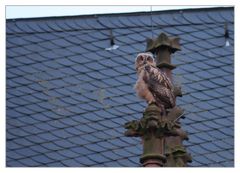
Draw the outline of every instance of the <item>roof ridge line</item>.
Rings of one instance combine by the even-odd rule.
[[[142,15],[146,15],[150,13],[155,14],[167,13],[172,12],[183,11],[187,12],[192,11],[204,11],[208,10],[209,11],[213,10],[234,9],[234,6],[230,6],[226,7],[227,6],[224,6],[220,7],[212,7],[200,8],[202,7],[196,8],[176,9],[167,10],[157,11],[148,12],[150,11],[131,12],[113,13],[93,14],[76,15],[64,16],[54,16],[40,17],[22,18],[16,18],[6,19],[7,22],[15,21],[18,20],[18,21],[25,20],[34,20],[51,19],[57,19],[74,18],[89,18],[104,17],[104,16],[108,17],[123,16],[127,16]]]

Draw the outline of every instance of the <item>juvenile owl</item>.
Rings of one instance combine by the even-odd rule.
[[[175,106],[175,97],[173,93],[173,86],[166,74],[156,67],[156,64],[152,54],[150,53],[140,53],[136,58],[135,63],[135,67],[138,75],[138,79],[135,86],[136,91],[139,97],[145,99],[149,104],[154,102],[155,103],[161,108],[165,108],[166,109],[171,108]]]

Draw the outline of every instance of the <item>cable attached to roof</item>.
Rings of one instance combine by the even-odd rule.
[[[151,23],[151,28],[152,38],[153,40],[153,24],[152,11],[152,5],[151,4],[150,9]]]

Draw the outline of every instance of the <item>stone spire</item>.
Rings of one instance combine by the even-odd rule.
[[[163,111],[163,113],[154,103],[149,105],[148,105],[143,114],[143,116],[140,120],[136,120],[126,123],[125,126],[126,130],[125,135],[131,137],[141,137],[143,142],[143,153],[140,159],[140,163],[145,167],[180,167],[187,166],[187,162],[191,162],[191,156],[187,153],[185,148],[182,143],[183,141],[188,139],[186,132],[181,129],[181,124],[179,121],[180,117],[182,116],[184,111],[179,107],[175,106],[174,108]],[[147,39],[147,45],[146,52],[152,52],[156,57],[157,67],[166,73],[168,77],[172,80],[172,70],[177,67],[171,63],[171,54],[175,53],[175,52],[180,50],[179,38],[169,38],[166,34],[162,33],[155,39]],[[175,96],[182,96],[181,89],[180,87],[174,87],[174,92]]]

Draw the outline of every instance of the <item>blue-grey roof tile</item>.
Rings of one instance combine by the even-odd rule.
[[[210,135],[215,138],[219,140],[226,138],[227,136],[218,130],[213,130],[208,132],[209,134]]]
[[[59,129],[61,130],[52,131],[51,133],[57,137],[62,138],[64,139],[72,136],[72,133],[69,133],[67,130],[63,129]]]
[[[33,144],[34,143],[26,139],[22,138],[17,138],[19,139],[14,139],[13,142],[19,145],[26,147],[32,146]]]
[[[44,123],[38,123],[33,125],[41,130],[43,130],[50,131],[56,129],[54,126],[48,125],[51,123],[46,123],[42,122]]]
[[[43,153],[48,152],[48,149],[45,148],[40,145],[35,145],[28,148],[30,148],[30,149],[38,153]]]
[[[223,50],[228,48],[222,47],[220,47],[222,48],[216,48],[211,50],[211,52],[217,56],[223,56],[221,57],[226,56],[232,55],[232,51],[227,50]],[[229,46],[228,49],[231,49],[233,47]]]
[[[63,128],[69,126],[74,126],[79,124],[79,123],[73,120],[71,119],[73,118],[63,118],[65,119],[60,119],[58,124],[57,127],[58,125],[61,126]]]
[[[44,155],[40,155],[36,156],[30,158],[37,162],[42,164],[46,164],[52,162],[53,160]]]
[[[227,112],[223,109],[213,109],[215,110],[210,110],[210,112],[218,117],[218,118],[223,117],[229,116],[229,113]]]
[[[128,159],[136,165],[133,165],[133,167],[139,167],[140,165],[139,161],[139,157],[129,157]]]
[[[143,153],[141,153],[141,149],[140,151],[136,146],[137,145],[134,145],[130,147],[126,147],[126,150],[129,152],[134,154],[135,155],[139,156]],[[138,157],[138,159],[139,159],[139,158]]]
[[[69,76],[68,77],[68,78],[64,78],[63,80],[65,81],[70,77],[70,75],[76,75],[80,74],[76,71],[72,69],[70,68],[72,67],[65,67],[61,68],[62,73],[63,73]]]
[[[10,160],[12,161],[7,161],[6,164],[7,167],[25,167],[23,164],[18,161],[14,160]]]
[[[127,157],[129,157],[135,155],[127,151],[122,148],[118,148],[120,149],[116,149],[112,150],[113,152],[120,156]]]
[[[104,81],[103,82],[107,84],[109,86],[118,86],[122,84],[123,83],[114,78],[110,78],[108,79],[104,79]]]
[[[41,113],[44,114],[44,115],[52,120],[56,120],[60,118],[61,118],[62,112],[65,116],[69,116],[68,112],[66,112],[64,108],[58,107],[54,107],[52,108],[50,109],[52,110],[43,112]]]
[[[21,113],[17,112],[16,111],[11,109],[7,109],[6,111],[8,114],[10,118],[15,118],[20,117],[23,115]],[[21,122],[20,121],[20,123],[21,123]]]
[[[129,85],[122,85],[117,87],[119,93],[119,90],[123,92],[125,93],[123,94],[130,93],[132,94],[133,90],[134,92],[133,85],[129,84],[131,85],[127,84]],[[121,95],[123,95],[122,93]]]
[[[203,79],[209,79],[214,77],[214,75],[212,75],[212,74],[205,71],[202,71],[195,73],[197,76]]]
[[[17,90],[23,94],[21,95],[26,94],[31,94],[35,93],[35,91],[29,87],[21,86],[22,87],[17,87]]]
[[[115,161],[110,161],[112,162],[107,162],[102,164],[101,166],[105,165],[103,166],[107,167],[120,167],[120,165]]]
[[[89,143],[93,143],[101,141],[101,139],[99,139],[99,138],[92,135],[86,134],[85,135],[81,135],[81,138],[89,142]]]
[[[207,132],[209,131],[202,131],[199,129],[203,126],[198,126],[198,130],[197,128],[198,132],[199,132],[201,133],[197,133],[198,137],[206,142],[206,141],[209,142],[210,142],[215,139],[213,135],[212,137],[212,135]],[[206,143],[205,145],[207,146]],[[194,127],[195,129],[195,126]]]
[[[37,162],[30,158],[27,158],[23,159],[17,160],[24,165],[30,167],[34,167],[39,166],[42,164],[38,162]]]
[[[120,76],[118,75],[122,74],[114,70],[109,68],[110,69],[102,70],[99,72],[105,76],[110,77]]]
[[[10,143],[10,144],[6,146],[6,150],[8,151],[9,150],[15,150],[21,148],[22,146],[14,142]],[[7,133],[6,135],[8,135]]]
[[[63,156],[56,152],[47,152],[49,153],[45,153],[45,154],[48,158],[53,160],[56,161],[60,161],[65,159],[67,158]]]
[[[201,92],[196,92],[194,93],[190,93],[191,96],[199,100],[203,101],[211,99],[212,98],[206,95]]]
[[[133,67],[132,68],[125,66],[121,66],[119,67],[115,67],[114,70],[116,70],[116,71],[121,73],[122,74],[128,74],[128,75],[132,73],[136,74],[135,73],[135,71]]]
[[[190,84],[193,84],[197,81],[201,80],[201,77],[200,77],[196,75],[193,76],[190,72],[189,74],[185,74],[184,77],[186,80],[187,81],[192,83]]]
[[[122,157],[116,154],[110,150],[111,151],[105,151],[100,153],[105,157],[115,161],[116,163],[116,160],[120,159]]]
[[[60,150],[56,152],[63,156],[69,158],[74,158],[80,155],[76,154],[78,153],[72,151],[68,149],[64,149],[66,150]]]
[[[95,153],[97,153],[102,152],[107,150],[105,149],[100,146],[96,144],[88,144],[90,145],[86,145],[86,148],[94,152]]]
[[[128,145],[128,144],[124,142],[119,139],[111,139],[113,140],[109,140],[109,142],[116,146],[121,147],[127,147]]]
[[[55,144],[61,147],[68,148],[75,146],[70,140],[70,137],[69,140],[63,139],[55,141],[53,141],[54,143]]]
[[[100,64],[101,63],[95,62],[90,62],[85,64],[84,65],[90,69],[98,71],[99,70],[101,70],[107,67],[103,67],[105,66]]]
[[[65,146],[59,146],[55,144],[52,142],[46,142],[42,144],[41,144],[43,152],[45,149],[46,151],[51,150],[59,150],[63,148]]]
[[[21,155],[26,156],[24,157],[29,157],[33,156],[37,154],[38,153],[34,151],[29,148],[23,148],[21,149],[15,150],[15,152],[20,154]]]
[[[186,115],[188,120],[195,121],[197,124],[197,122],[201,122],[206,121],[206,118],[203,117],[196,113],[189,113]],[[184,121],[184,122],[188,123],[185,121]],[[189,131],[192,132],[192,131],[193,130]]]
[[[211,89],[209,88],[215,88],[220,87],[218,85],[212,82],[212,78],[211,80],[203,80],[199,82],[198,83],[204,87]]]
[[[59,46],[55,44],[51,41],[52,40],[59,39],[57,38],[53,34],[49,34],[47,35],[43,35],[39,37],[47,37],[49,38],[47,39],[48,38],[44,38],[47,40],[44,42],[38,43],[39,46],[48,50],[59,48],[61,46]],[[51,40],[49,41],[48,39],[49,39],[51,38]]]
[[[34,143],[35,144],[40,144],[46,141],[45,140],[45,139],[35,135],[29,135],[31,136],[26,136],[25,138],[30,141]]]
[[[107,74],[95,72],[90,72],[86,74],[86,75],[95,80],[101,80],[107,78],[109,78],[105,75]]]
[[[120,165],[125,166],[123,165],[128,165],[128,167],[135,167],[138,166],[127,158],[125,159],[120,159],[117,161]]]
[[[196,66],[194,67],[198,68],[198,70],[204,70],[211,69],[211,66],[208,65],[204,62],[205,63],[201,62],[196,62],[191,65]]]
[[[210,142],[211,143],[207,143],[201,144],[199,145],[201,146],[207,150],[212,152],[216,152],[222,149],[220,149],[220,148]]]
[[[223,79],[228,81],[229,82],[233,84],[234,82],[234,77],[232,76],[224,76]]]
[[[87,114],[82,114],[82,118],[83,117],[88,120],[93,121],[91,122],[103,120],[103,118],[98,116],[94,114],[86,113]]]
[[[228,151],[221,151],[216,153],[221,157],[224,158],[225,161],[226,158],[230,160],[233,158],[233,154]]]
[[[203,22],[197,17],[200,15],[199,12],[194,14],[192,14],[189,12],[183,12],[182,14],[185,20],[186,20],[192,24],[196,24],[201,23]]]
[[[225,159],[226,158],[222,157],[215,153],[210,153],[212,154],[207,154],[205,155],[208,159],[214,161],[212,162],[217,162],[218,163],[224,161]]]
[[[215,119],[214,122],[216,122],[218,124],[226,126],[231,126],[232,124],[232,122],[225,118],[218,118],[220,119]],[[227,116],[226,114],[225,116]]]
[[[100,154],[96,153],[97,154],[93,154],[87,155],[87,159],[88,158],[97,163],[103,163],[111,160],[109,160],[109,159]]]
[[[81,123],[88,123],[91,122],[87,119],[86,119],[83,117],[82,116],[80,113],[79,115],[73,116],[72,117],[73,120],[78,122]],[[66,128],[66,130],[67,130],[67,129]]]
[[[37,134],[42,132],[44,131],[37,128],[33,125],[30,125],[28,126],[21,127],[22,130],[30,134]]]
[[[100,139],[104,139],[104,140],[109,138],[109,135],[107,134],[102,131],[94,131],[96,132],[92,133],[92,135]],[[93,128],[97,130],[99,128]],[[102,129],[104,129],[103,127]],[[101,130],[101,129],[100,128],[100,130]]]
[[[207,12],[208,16],[216,22],[225,22],[224,18],[223,20],[222,18],[220,14],[221,13],[215,12]]]
[[[83,132],[84,133],[92,133],[96,131],[95,129],[91,127],[91,124],[81,124],[73,127],[75,128],[79,131]]]
[[[230,161],[224,162],[223,161],[221,165],[227,167],[234,167],[234,160],[233,159]]]
[[[234,130],[228,127],[224,128],[222,128],[218,130],[228,136],[231,136],[229,135],[233,134],[233,132]]]
[[[15,67],[23,65],[23,63],[16,60],[18,59],[15,58],[8,58],[6,62],[7,64],[7,69],[9,65],[10,68],[11,67]]]
[[[220,68],[226,72],[231,73],[233,73],[233,67],[231,66],[224,66]]]
[[[197,166],[198,166],[202,165],[203,163],[203,165],[206,164],[211,163],[211,161],[207,158],[202,155],[198,156],[195,156],[194,159],[196,162],[200,163],[200,165],[198,163]]]
[[[119,118],[114,118],[110,120],[115,123],[116,123],[120,126],[122,126],[126,121],[121,117]]]
[[[206,102],[199,102],[195,104],[193,104],[203,110],[211,110],[215,108],[215,106],[213,106],[210,104]]]
[[[86,155],[94,153],[94,151],[90,150],[84,146],[79,146],[75,147],[71,147],[71,149],[70,150],[74,152],[79,154],[80,155]]]
[[[222,101],[218,100],[214,99],[214,100],[207,101],[207,103],[213,106],[218,107],[224,107],[228,105],[222,102],[224,101]]]
[[[20,159],[25,157],[25,156],[21,154],[16,152],[17,151],[7,151],[7,154],[9,158],[14,159]]]
[[[22,116],[18,118],[18,120],[26,124],[26,125],[30,124],[34,124],[38,122],[38,121],[34,119],[29,115],[29,116]],[[26,113],[22,114],[24,115]]]
[[[116,66],[120,65],[113,60],[109,59],[104,59],[98,62],[98,63],[107,67],[108,69],[109,67],[114,68]]]
[[[84,166],[82,164],[78,162],[74,159],[70,159],[68,160],[64,160],[61,162],[65,165],[63,166],[72,167],[77,167]]]
[[[36,136],[39,137],[45,141],[53,141],[58,139],[59,138],[54,135],[48,132],[49,133],[45,133],[39,134]]]
[[[116,148],[118,147],[113,145],[107,141],[101,141],[97,143],[99,144],[98,145],[108,150],[111,150]]]
[[[197,148],[194,144],[193,146],[189,146],[188,149],[193,152],[195,153],[194,156],[195,158],[195,156],[205,154],[207,151],[203,148],[199,146]],[[197,143],[195,144],[200,144],[198,143]]]
[[[81,137],[77,136],[76,137],[72,137],[67,140],[72,144],[70,145],[84,145],[89,144],[89,141],[85,139],[84,139],[80,136]],[[69,146],[67,145],[69,144],[67,144],[63,141],[60,142],[64,144],[63,145]]]
[[[93,95],[92,93],[83,93],[79,94],[74,94],[75,97],[70,97],[79,103],[84,102],[89,102],[90,100],[90,96],[94,96]],[[73,89],[69,89],[70,91]],[[72,99],[71,102],[73,102]],[[80,88],[79,89],[80,91]]]
[[[227,150],[230,148],[232,148],[230,147],[232,146],[227,143],[221,140],[216,140],[218,141],[213,141],[213,144],[222,149],[224,150],[222,151]]]
[[[96,164],[96,162],[92,160],[85,156],[79,156],[81,157],[77,157],[73,159],[80,163],[86,166],[88,166]]]
[[[210,128],[207,126],[206,126],[201,123],[196,123],[194,126],[194,128],[198,130],[199,131],[207,131],[212,129]]]

